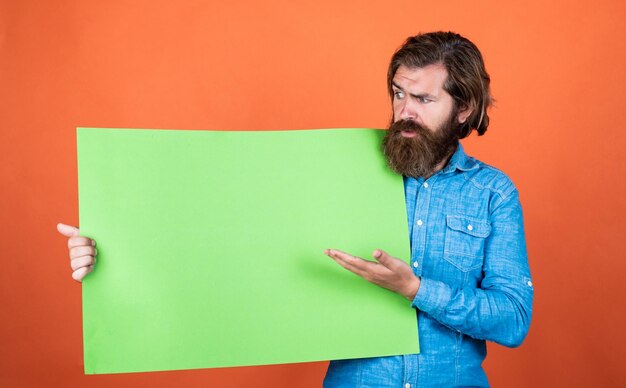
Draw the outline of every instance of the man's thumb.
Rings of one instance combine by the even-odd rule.
[[[67,237],[71,237],[78,236],[79,234],[79,230],[77,227],[64,224],[58,222],[57,227],[58,232],[62,234]]]
[[[392,262],[392,257],[385,252],[385,251],[378,249],[377,249],[373,251],[372,256],[380,263],[386,267],[388,267]]]

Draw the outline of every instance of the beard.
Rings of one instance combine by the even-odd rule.
[[[383,151],[390,169],[399,174],[415,178],[422,177],[427,178],[434,173],[436,166],[449,157],[456,149],[458,142],[458,125],[454,108],[448,119],[436,130],[431,130],[411,120],[402,120],[391,123],[387,133],[383,140]],[[402,131],[417,133],[414,137],[402,137]]]

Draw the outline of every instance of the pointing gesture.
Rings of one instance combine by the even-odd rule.
[[[390,290],[399,294],[412,301],[417,293],[420,285],[420,279],[414,275],[410,267],[403,261],[389,255],[385,252],[378,249],[371,254],[377,261],[377,263],[366,260],[335,249],[328,249],[323,252],[342,266],[359,276],[372,283]]]

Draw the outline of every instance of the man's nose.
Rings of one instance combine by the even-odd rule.
[[[417,111],[415,105],[411,100],[407,98],[401,102],[400,110],[396,116],[400,120],[410,120],[414,121],[417,117]]]

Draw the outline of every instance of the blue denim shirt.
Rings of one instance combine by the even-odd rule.
[[[520,346],[527,333],[531,321],[533,289],[527,258],[522,212],[517,191],[510,179],[500,171],[466,155],[460,143],[446,167],[427,179],[404,178],[405,194],[412,254],[411,265],[416,276],[421,277],[421,285],[412,305],[416,310],[419,332],[420,354],[363,359],[331,361],[324,383],[325,387],[420,387],[489,386],[488,381],[482,366],[486,353],[486,339],[510,347]]]

